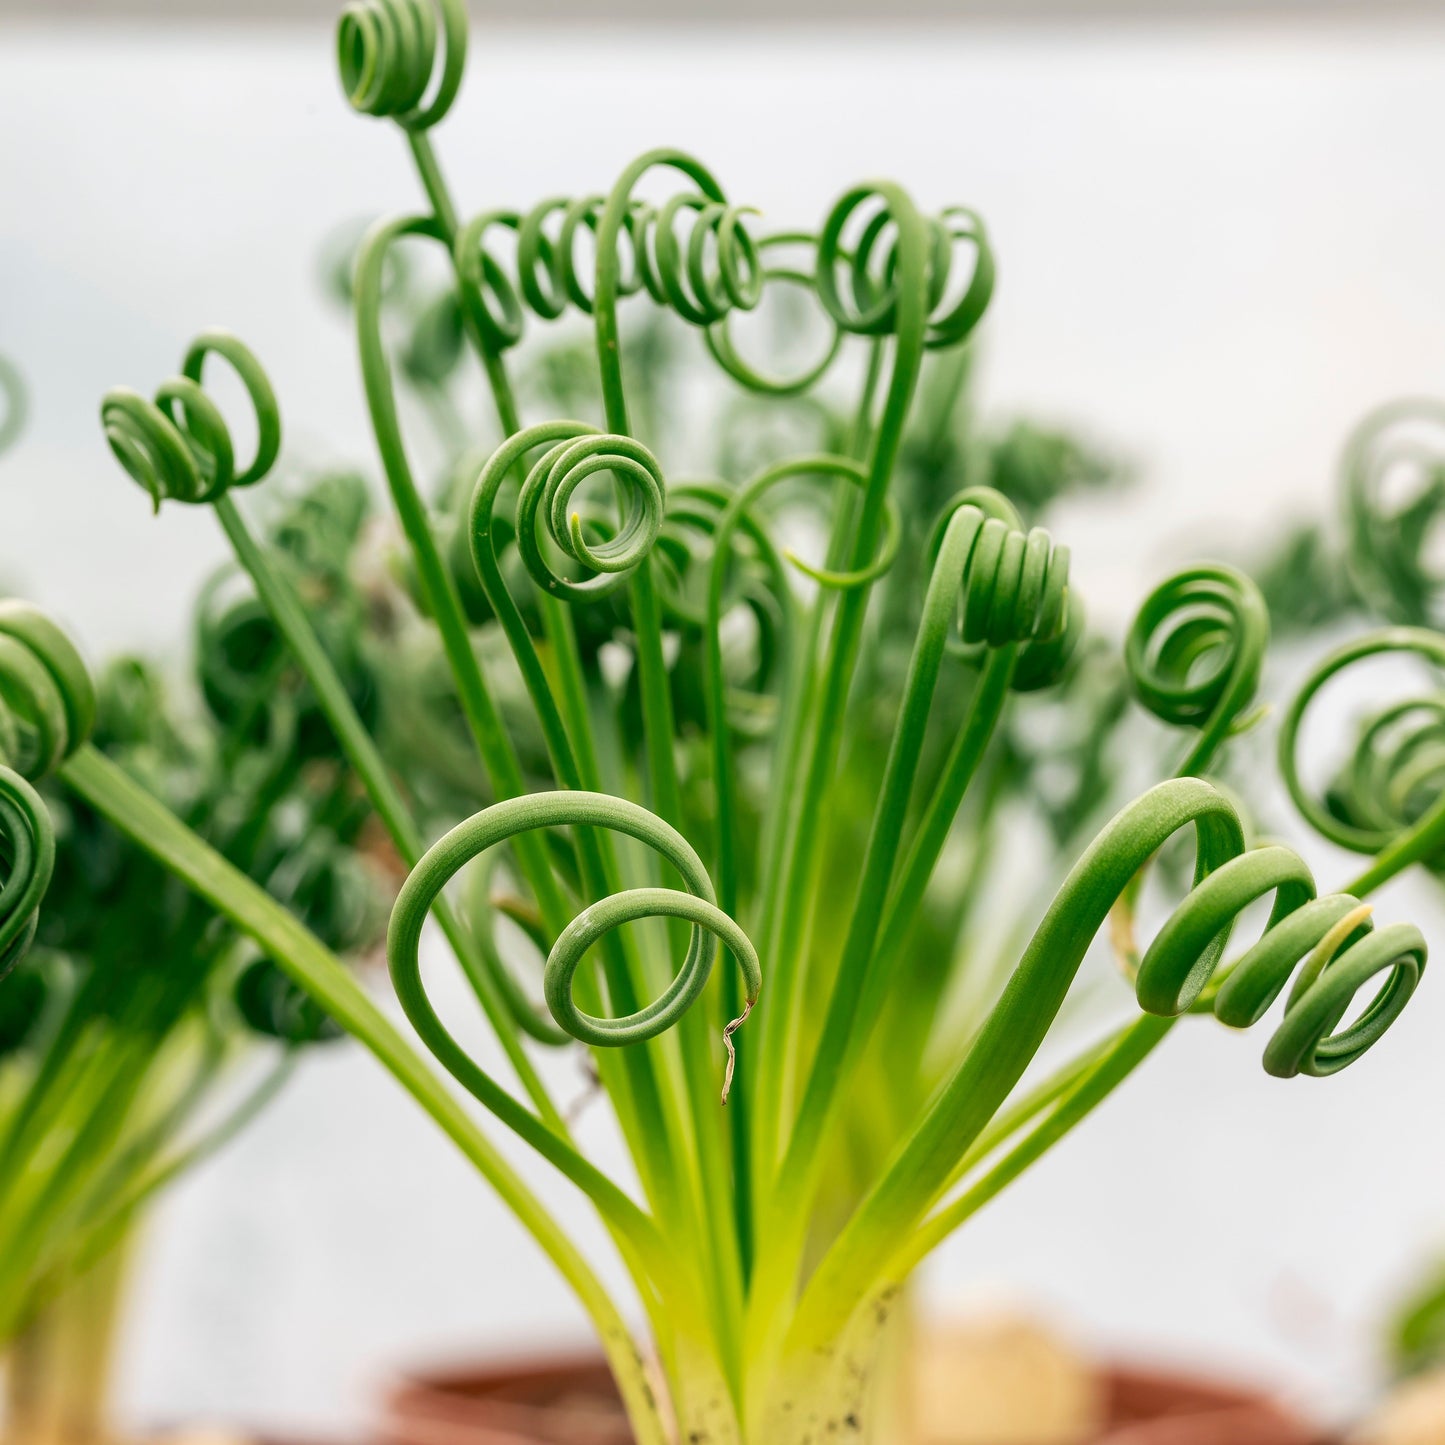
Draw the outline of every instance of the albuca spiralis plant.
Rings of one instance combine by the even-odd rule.
[[[8,949],[24,947],[48,872],[49,822],[30,780],[44,775],[135,842],[377,1056],[474,1165],[572,1286],[598,1332],[638,1440],[796,1445],[836,1436],[891,1438],[876,1358],[901,1286],[933,1249],[1100,1104],[1189,1013],[1250,1027],[1289,989],[1263,1061],[1276,1076],[1336,1073],[1373,1046],[1409,1000],[1426,961],[1425,939],[1409,924],[1373,925],[1368,893],[1436,849],[1445,803],[1370,834],[1368,869],[1342,891],[1321,893],[1301,855],[1277,843],[1250,845],[1238,806],[1203,777],[1252,722],[1269,627],[1258,589],[1232,568],[1199,565],[1166,579],[1141,607],[1122,659],[1138,699],[1153,716],[1193,734],[1174,773],[1122,808],[1069,860],[1052,902],[1028,920],[993,1000],[942,1046],[932,1027],[945,989],[962,968],[980,819],[1007,826],[997,795],[1033,787],[1005,715],[1050,687],[1109,729],[1107,645],[1086,638],[1066,552],[993,488],[964,484],[927,518],[907,514],[898,493],[931,386],[947,392],[994,291],[995,259],[981,218],[958,206],[930,216],[889,181],[849,189],[816,230],[767,233],[696,158],[669,149],[642,155],[606,193],[460,217],[430,139],[461,86],[467,38],[459,0],[356,0],[342,15],[337,52],[354,109],[396,123],[415,157],[426,210],[375,224],[360,245],[350,283],[366,399],[424,628],[446,657],[454,711],[482,763],[493,802],[442,832],[388,758],[322,639],[327,609],[308,605],[238,502],[269,473],[282,443],[278,403],[256,357],[229,332],[205,332],[152,398],[120,389],[102,407],[110,447],[155,502],[211,506],[407,874],[391,915],[386,952],[400,1005],[450,1085],[385,1016],[317,934],[86,739],[90,686],[73,648],[47,620],[25,611],[4,683]],[[673,482],[640,427],[623,339],[623,301],[641,295],[700,335],[757,434],[764,409],[855,383],[848,425],[821,448],[768,457],[752,475]],[[452,271],[454,332],[477,355],[505,439],[436,514],[416,481],[390,359],[384,300],[402,246],[434,247]],[[568,313],[589,318],[602,422],[525,419],[511,379],[523,332]],[[631,1276],[646,1336],[452,1088],[452,1083],[565,1177],[597,1213]],[[1032,1072],[1092,942],[1111,938],[1140,1005],[1130,1020],[1061,1063]],[[533,1050],[575,1040],[586,1046],[636,1171],[614,1180],[590,1160],[538,1071]],[[430,917],[467,976],[515,1074],[515,1091],[468,1053],[431,1004],[419,959]],[[816,358],[786,377],[748,361],[734,324],[777,292],[802,293],[824,335]],[[1151,863],[1180,835],[1194,838],[1193,879],[1146,944],[1137,937]],[[254,408],[256,452],[241,460],[205,376],[231,368]],[[1055,836],[1067,838],[1098,801],[1099,758],[1075,736],[1067,750],[1083,782]],[[535,786],[498,698],[522,688],[545,753]],[[1307,687],[1282,730],[1284,775],[1311,823],[1323,822],[1294,762]],[[509,968],[517,927],[545,955],[542,1010]],[[822,559],[804,561],[799,496],[827,509]],[[1225,958],[1234,920],[1261,900],[1270,906],[1258,939]],[[887,1127],[854,1128],[866,1108]]]
[[[7,1363],[6,1438],[29,1443],[112,1439],[107,1383],[133,1241],[161,1190],[225,1144],[277,1095],[304,1048],[337,1035],[334,1025],[268,958],[83,801],[42,780],[40,801],[17,774],[6,778],[5,973],[0,989],[0,1355]],[[5,756],[31,772],[90,725],[96,751],[179,813],[195,832],[297,913],[331,947],[348,955],[379,942],[385,915],[383,880],[363,849],[370,812],[263,612],[219,575],[202,596],[196,627],[201,708],[182,708],[158,670],[136,658],[117,659],[100,672],[93,701],[56,631],[23,602],[0,603],[0,689],[7,700]],[[346,542],[359,484],[326,478],[310,486],[273,532],[282,564],[312,590],[327,586],[326,548]],[[356,630],[337,588],[326,593],[333,655],[347,659]],[[37,667],[62,666],[69,676],[55,697]]]
[[[1338,513],[1332,523],[1310,520],[1266,563],[1265,574],[1280,581],[1278,604],[1298,632],[1335,626],[1345,617],[1362,617],[1376,626],[1338,646],[1309,674],[1284,725],[1292,738],[1304,708],[1331,682],[1347,672],[1354,681],[1371,661],[1393,666],[1411,660],[1425,665],[1429,688],[1373,704],[1358,721],[1351,744],[1320,798],[1302,803],[1314,828],[1342,848],[1377,857],[1387,870],[1395,872],[1397,848],[1439,880],[1445,870],[1445,825],[1440,803],[1445,794],[1445,696],[1439,685],[1439,669],[1445,665],[1445,584],[1434,548],[1445,497],[1445,407],[1437,398],[1419,397],[1391,401],[1364,417],[1346,439],[1339,468]],[[1445,1273],[1437,1268],[1410,1294],[1391,1327],[1392,1364],[1403,1373],[1437,1365],[1445,1355]],[[1298,606],[1313,579],[1334,578],[1312,606]],[[1291,566],[1295,583],[1284,584]]]

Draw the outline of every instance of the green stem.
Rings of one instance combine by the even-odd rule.
[[[376,229],[364,247],[357,266],[356,309],[361,366],[375,437],[396,510],[413,555],[421,588],[439,631],[463,711],[498,798],[516,797],[527,791],[519,761],[473,651],[462,605],[454,582],[436,544],[407,459],[380,327],[381,278],[388,247],[403,236],[435,233],[433,223],[403,219]],[[569,919],[569,908],[540,839],[525,838],[517,843],[517,855],[551,934],[559,933]]]
[[[177,821],[171,813],[94,748],[80,749],[59,771],[61,781],[209,903],[266,952],[340,1024],[363,1043],[481,1173],[575,1291],[594,1324],[640,1434],[651,1445],[665,1445],[661,1427],[648,1403],[650,1395],[628,1330],[599,1280],[559,1225],[334,956],[290,914]],[[560,1156],[561,1141],[538,1123],[539,1145]]]
[[[674,1152],[663,1148],[663,1140],[678,1133],[666,1125],[669,1100],[655,1077],[656,1053],[665,1053],[665,1046],[655,1052],[652,1048],[629,1050],[621,1061],[599,1060],[599,1067],[638,1164],[647,1195],[662,1218],[674,1212],[679,1195],[685,1192],[685,1148]],[[446,244],[455,271],[458,214],[428,136],[423,131],[408,131],[408,140],[433,212],[433,233]],[[459,287],[468,334],[485,370],[504,433],[510,438],[520,430],[520,419],[503,358],[484,343],[485,328],[478,323],[473,297],[466,287]],[[612,938],[606,941],[613,1006],[625,1013],[635,1011],[640,998],[635,976],[637,969],[624,945]],[[606,891],[615,886],[615,871],[599,853],[596,841],[587,837],[581,845],[590,886]],[[560,932],[561,916],[551,916],[532,864],[540,846],[528,837],[518,841],[519,855],[553,934]],[[553,732],[547,731],[559,780],[567,787],[577,787],[575,767],[568,767],[573,752]],[[544,705],[534,688],[533,697],[545,730],[556,710],[548,694]],[[521,788],[497,789],[500,797],[515,796]],[[589,741],[578,741],[585,754],[593,752]],[[450,609],[460,618],[460,607]],[[399,431],[394,444],[400,449]]]
[[[1191,779],[1160,785],[1120,815],[1103,831],[1071,871],[970,1049],[829,1252],[810,1283],[793,1325],[797,1338],[807,1338],[858,1295],[860,1280],[865,1290],[927,1207],[935,1202],[960,1160],[999,1110],[1046,1036],[1091,941],[1140,866],[1173,834],[1192,823],[1198,833],[1201,876],[1223,859],[1243,852],[1242,828],[1229,804],[1211,788]]]
[[[800,824],[783,861],[779,896],[793,902],[782,914],[776,958],[792,958],[795,971],[802,959],[802,935],[812,911],[825,802],[842,744],[842,725],[863,635],[869,588],[860,586],[843,594],[835,614],[796,812]],[[874,440],[850,557],[850,568],[860,572],[874,559],[883,528],[887,494],[919,376],[928,314],[929,229],[903,190],[886,184],[879,188],[897,227],[894,282],[897,298],[892,372]],[[760,1266],[750,1307],[756,1348],[766,1348],[773,1331],[773,1320],[792,1290],[793,1253],[801,1242],[797,1225],[784,1231],[759,1230]],[[775,1170],[772,1157],[753,1157],[754,1192],[770,1201],[769,1215],[786,1219],[779,1204],[786,1195],[779,1186],[794,1173],[810,1176],[816,1155],[816,1137],[803,1136],[797,1153],[779,1130],[786,1161]],[[804,1104],[797,1125],[808,1131],[822,1125],[821,1111]],[[797,1033],[790,1016],[778,1030],[784,1041]],[[782,1096],[782,1070],[774,1068],[772,1086]],[[795,999],[784,993],[782,1006],[792,1016]],[[781,1097],[769,1102],[785,1108]]]
[[[1058,1096],[1031,1101],[1037,1109],[1052,1103],[1041,1123],[973,1185],[926,1221],[887,1267],[886,1278],[901,1282],[939,1244],[1072,1130],[1139,1067],[1179,1020],[1146,1015],[1121,1032],[1099,1060]],[[1017,1129],[1033,1112],[1032,1108],[1005,1122]],[[997,1141],[980,1135],[978,1156],[985,1152],[987,1144]]]
[[[458,229],[457,213],[427,131],[407,130],[407,139],[432,210],[438,232],[450,252],[455,246]],[[484,330],[477,322],[474,305],[468,292],[462,287],[463,317],[479,358],[484,368],[504,435],[510,437],[521,428],[520,416],[503,357],[492,351],[483,341]]]
[[[345,755],[407,868],[414,868],[425,850],[420,830],[308,618],[299,597],[257,543],[231,497],[221,497],[215,504],[216,513],[241,563],[250,576],[261,599],[296,658]],[[446,900],[438,900],[435,915],[477,996],[509,1060],[547,1126],[565,1138],[566,1126],[525,1052],[501,986],[489,964],[498,962],[475,944]],[[491,1108],[502,1090],[489,1080],[478,1097]]]
[[[75,1072],[41,1117],[46,1127],[38,1134],[31,1132],[17,1158],[0,1205],[0,1235],[6,1246],[0,1261],[0,1339],[7,1338],[37,1305],[36,1286],[48,1271],[55,1242],[64,1239],[66,1223],[80,1213],[98,1165],[121,1135],[143,1071],[138,1066],[148,1052],[149,1041],[107,1031],[77,1057]]]
[[[780,896],[794,902],[783,914],[777,958],[794,960],[792,967],[799,968],[803,957],[802,937],[815,893],[821,829],[816,822],[826,810],[826,793],[835,771],[841,746],[846,706],[860,649],[870,589],[858,588],[846,592],[838,604],[821,669],[821,686],[795,816],[800,820],[781,871]],[[900,189],[882,186],[898,227],[898,318],[892,370],[872,446],[867,482],[849,556],[849,567],[860,571],[872,561],[880,539],[888,487],[898,455],[921,364],[927,309],[925,276],[928,239],[925,223]],[[797,1009],[801,1006],[796,989],[782,994],[790,1016],[782,1026],[784,1040],[795,1038]]]
[[[977,771],[1007,697],[1016,661],[1015,649],[994,650],[986,662],[937,786],[931,791],[924,815],[914,836],[887,905],[881,928],[880,955],[887,960],[903,947],[968,788]]]
[[[792,1089],[790,1040],[796,1038],[807,952],[795,932],[790,944],[786,936],[798,913],[807,913],[805,901],[786,891],[790,882],[788,860],[794,857],[803,831],[817,822],[805,814],[802,775],[817,712],[819,655],[823,639],[829,593],[821,588],[809,613],[807,636],[801,639],[790,675],[784,715],[786,726],[777,790],[779,808],[764,838],[763,889],[759,920],[770,992],[760,1023],[760,1039],[742,1085],[756,1100],[750,1165],[755,1229],[760,1182],[771,1178],[779,1163],[777,1156]],[[883,371],[882,341],[871,345],[864,383],[845,455],[860,457],[871,443],[873,404]],[[825,563],[829,569],[840,569],[846,562],[858,510],[853,488],[840,480],[836,489],[833,527]]]
[[[97,1219],[86,1225],[66,1259],[65,1273],[84,1271],[113,1248],[132,1227],[141,1208],[176,1179],[222,1149],[266,1109],[291,1078],[299,1055],[294,1049],[287,1049],[273,1068],[223,1118],[196,1141],[130,1176],[121,1187],[105,1194],[104,1210]]]
[[[109,1414],[110,1383],[128,1263],[129,1241],[119,1241],[109,1255],[83,1274],[70,1280],[64,1292],[31,1321],[8,1350],[6,1437],[16,1445],[106,1445],[114,1437]]]
[[[683,1022],[681,1033],[694,1151],[698,1173],[696,1205],[708,1244],[706,1254],[718,1285],[714,1297],[724,1335],[725,1364],[737,1365],[727,1341],[736,1338],[736,1324],[741,1312],[742,1259],[732,1216],[728,1152],[708,1071],[704,1010]],[[637,183],[656,166],[674,169],[695,183],[706,197],[722,202],[722,190],[704,166],[679,151],[649,151],[625,169],[610,192],[597,225],[594,313],[596,344],[607,428],[615,435],[632,436],[623,381],[618,305],[622,289],[621,240]],[[675,753],[671,683],[663,653],[662,617],[650,556],[643,556],[629,580],[651,806],[663,820],[677,824],[683,817]],[[682,937],[675,928],[671,932],[674,949]]]
[[[657,1055],[666,1055],[665,1045],[627,1050],[621,1062],[601,1058],[598,1064],[640,1170],[645,1188],[661,1218],[677,1213],[679,1196],[686,1193],[687,1159],[694,1152],[686,1146],[665,1148],[665,1139],[679,1140],[679,1130],[668,1122],[672,1097],[660,1089],[654,1070]],[[484,369],[504,434],[510,439],[521,429],[521,419],[504,360],[484,342],[485,329],[477,320],[474,300],[465,287],[460,287],[467,330]],[[433,213],[436,228],[456,267],[457,212],[427,133],[419,129],[408,131],[408,140]],[[609,973],[615,1006],[626,1012],[634,1011],[639,997],[633,978],[636,968],[627,949],[610,938],[606,944],[612,963]],[[584,868],[593,886],[604,887],[616,875],[590,837],[582,845]],[[596,753],[588,729],[575,733],[577,750],[585,761]],[[574,644],[558,652],[564,669],[578,666]],[[586,713],[572,710],[573,723],[586,723]],[[568,684],[574,700],[580,672]],[[578,786],[559,773],[565,786]],[[565,620],[566,631],[571,632],[570,618]]]

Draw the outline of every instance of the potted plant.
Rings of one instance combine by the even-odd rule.
[[[127,833],[371,1050],[463,1151],[572,1286],[594,1325],[635,1440],[794,1445],[835,1437],[896,1439],[898,1400],[887,1364],[907,1277],[930,1252],[1101,1104],[1189,1014],[1251,1026],[1289,989],[1264,1065],[1278,1076],[1337,1073],[1371,1048],[1409,1000],[1425,962],[1425,939],[1408,924],[1373,925],[1367,893],[1438,846],[1445,806],[1400,829],[1346,890],[1320,895],[1306,861],[1281,844],[1250,845],[1240,807],[1201,775],[1251,722],[1269,628],[1257,588],[1232,568],[1202,565],[1171,576],[1145,600],[1123,655],[1132,686],[1150,713],[1193,733],[1176,768],[1109,819],[1080,851],[965,1037],[951,1040],[930,1093],[905,1061],[937,1016],[935,981],[967,962],[926,951],[959,908],[958,821],[999,775],[997,736],[1014,698],[1101,664],[1068,581],[1068,553],[991,488],[966,487],[946,502],[918,545],[890,495],[925,372],[954,360],[989,306],[995,261],[982,220],[960,207],[929,217],[894,183],[863,184],[845,193],[817,231],[763,235],[700,161],[674,150],[648,152],[607,193],[460,220],[429,138],[461,84],[467,34],[459,0],[360,0],[343,14],[338,56],[355,108],[397,120],[416,158],[429,210],[372,227],[351,278],[362,370],[377,446],[425,614],[495,801],[432,839],[317,635],[314,615],[245,518],[235,494],[263,478],[280,444],[280,411],[260,363],[234,335],[205,332],[152,400],[120,390],[102,408],[112,450],[154,501],[211,505],[407,872],[387,932],[391,980],[419,1040],[461,1088],[574,1186],[600,1218],[634,1286],[646,1333],[441,1077],[385,1017],[319,938],[84,739],[86,679],[72,648],[48,623],[26,622],[31,669],[5,696],[18,733],[42,732],[30,766]],[[724,374],[759,398],[847,382],[855,348],[853,419],[845,437],[721,484],[675,485],[634,426],[620,311],[639,292],[699,329]],[[410,240],[438,247],[454,271],[462,333],[481,361],[506,439],[477,470],[444,534],[423,501],[403,433],[382,314],[393,249]],[[591,318],[603,419],[523,422],[508,363],[525,325],[572,309]],[[562,1036],[585,1043],[636,1170],[636,1188],[608,1176],[584,1153],[529,1052]],[[518,1081],[515,1093],[460,1046],[427,998],[418,950],[432,916],[474,988]],[[792,377],[765,376],[744,357],[732,324],[776,287],[806,289],[827,331],[817,357]],[[1057,1060],[1046,1046],[1090,944],[1108,933],[1142,1011]],[[504,639],[545,749],[548,787],[530,786],[457,580],[481,598],[489,637]],[[257,452],[243,463],[204,380],[208,364],[232,367],[255,409]],[[828,518],[819,561],[803,561],[786,527],[789,495],[822,487]],[[1144,943],[1136,922],[1150,887],[1169,887],[1172,841],[1193,836],[1196,855],[1163,922]],[[507,967],[507,931],[530,938],[545,957],[540,1010]],[[888,1122],[839,1186],[860,1104]],[[1224,957],[1235,918],[1260,899],[1272,904],[1260,937]],[[906,645],[878,622],[888,576]],[[452,895],[447,886],[478,858],[487,884]],[[1308,692],[1285,732],[1284,772],[1294,780],[1293,746]]]

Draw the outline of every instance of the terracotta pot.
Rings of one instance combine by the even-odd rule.
[[[630,1445],[631,1438],[611,1376],[602,1362],[590,1357],[522,1362],[509,1366],[465,1367],[416,1375],[403,1380],[387,1395],[377,1445]],[[1332,1437],[1258,1391],[1173,1372],[1115,1365],[1100,1372],[1108,1424],[1090,1445],[1330,1445]]]
[[[1327,1445],[1333,1437],[1263,1393],[1194,1376],[1117,1364],[1102,1371],[1107,1424],[1097,1445]]]
[[[632,1438],[609,1369],[599,1358],[585,1357],[536,1360],[481,1368],[471,1367],[422,1374],[403,1379],[387,1396],[379,1436],[380,1445],[631,1445]]]

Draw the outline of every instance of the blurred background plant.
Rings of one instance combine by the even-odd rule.
[[[56,832],[55,866],[33,947],[0,983],[0,1356],[8,1367],[7,1438],[33,1445],[82,1445],[114,1437],[106,1391],[132,1247],[162,1189],[222,1147],[264,1109],[283,1087],[301,1050],[333,1040],[340,1031],[270,962],[84,803],[50,785],[42,793]],[[98,676],[94,744],[339,951],[360,958],[379,942],[396,864],[375,841],[355,785],[264,612],[228,572],[217,575],[196,604],[194,678],[134,657],[113,659]],[[362,706],[375,710],[375,682],[359,651],[366,614],[349,574],[368,499],[356,478],[336,475],[301,486],[274,520],[271,541],[322,618],[328,645]]]
[[[1286,650],[1297,657],[1359,623],[1377,626],[1384,651],[1408,651],[1413,633],[1438,634],[1445,622],[1445,403],[1424,397],[1391,401],[1360,419],[1341,447],[1331,513],[1296,519],[1276,544],[1252,560]],[[1323,809],[1342,840],[1385,836],[1419,822],[1445,794],[1445,680],[1437,663],[1429,668],[1428,689],[1382,707],[1370,707],[1355,719],[1340,748],[1341,760],[1324,788]],[[1382,1445],[1413,1445],[1445,1430],[1445,1397],[1437,1378],[1445,1359],[1445,1265],[1421,1260],[1386,1323],[1385,1352],[1389,1368],[1396,1377],[1430,1376],[1423,1384],[1405,1384],[1360,1438]],[[1445,853],[1423,858],[1428,874],[1445,881]]]
[[[1445,404],[1424,396],[1388,402],[1359,421],[1343,444],[1336,481],[1334,515],[1301,520],[1275,552],[1266,554],[1258,573],[1282,629],[1298,646],[1352,618],[1397,629],[1440,633],[1445,621]],[[1429,694],[1364,712],[1343,750],[1343,760],[1324,793],[1331,820],[1343,829],[1375,834],[1416,823],[1445,793],[1445,693],[1437,667]],[[1438,1371],[1445,1362],[1445,1263],[1432,1268],[1422,1263],[1421,1276],[1406,1291],[1388,1328],[1387,1347],[1392,1370],[1403,1376]],[[1423,1429],[1445,1429],[1445,1412],[1436,1389],[1434,1398],[1409,1393],[1412,1412],[1427,1398]],[[1431,876],[1445,882],[1445,853],[1424,859]]]

